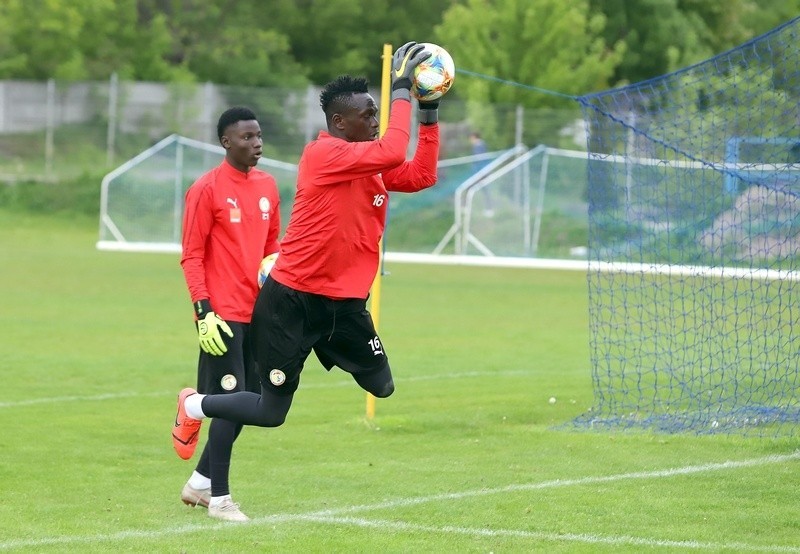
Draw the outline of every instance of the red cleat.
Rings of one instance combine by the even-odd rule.
[[[189,388],[185,388],[178,394],[178,401],[177,412],[172,433],[173,443],[175,450],[180,458],[187,460],[191,458],[197,446],[202,420],[192,418],[187,415],[184,406],[184,402],[187,397],[198,393],[195,389]]]

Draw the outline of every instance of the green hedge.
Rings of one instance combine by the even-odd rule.
[[[104,175],[98,174],[84,173],[76,177],[53,182],[43,182],[23,181],[0,185],[0,206],[18,211],[23,211],[40,214],[69,214],[97,216],[99,212],[101,182]]]

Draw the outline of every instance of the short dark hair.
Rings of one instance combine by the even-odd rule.
[[[320,104],[323,111],[328,117],[334,113],[340,112],[345,108],[349,106],[349,101],[355,93],[368,93],[368,88],[369,84],[367,79],[363,77],[355,77],[348,75],[343,75],[338,77],[324,86],[320,94]]]
[[[241,121],[245,121],[258,120],[255,114],[251,109],[244,107],[232,107],[222,113],[218,121],[217,127],[218,139],[221,141],[227,127]]]

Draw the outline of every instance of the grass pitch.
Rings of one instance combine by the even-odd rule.
[[[397,391],[391,398],[377,401],[374,421],[365,420],[365,394],[342,371],[325,372],[311,357],[285,426],[277,429],[246,428],[235,447],[231,479],[233,497],[254,520],[246,524],[221,524],[179,502],[180,489],[194,466],[173,454],[169,433],[178,389],[193,384],[197,351],[189,301],[176,255],[97,252],[95,221],[35,217],[0,211],[0,336],[3,340],[0,383],[0,551],[25,552],[676,552],[800,552],[800,458],[796,440],[745,439],[740,437],[572,432],[558,428],[592,406],[586,277],[578,272],[390,264],[382,288],[380,330],[395,373]]]

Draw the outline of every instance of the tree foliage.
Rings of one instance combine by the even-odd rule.
[[[136,0],[5,0],[0,11],[0,30],[7,29],[0,41],[0,56],[5,62],[0,64],[0,78],[35,79],[53,78],[70,80],[85,79],[106,79],[114,71],[125,78],[165,81],[177,79],[181,74],[180,68],[171,65],[162,59],[163,49],[169,45],[170,37],[162,18],[156,18],[151,25],[139,26]]]
[[[539,0],[535,3],[516,0],[468,0],[467,4],[452,6],[444,15],[442,24],[437,27],[437,35],[461,66],[474,72],[526,84],[567,95],[605,88],[625,48],[621,42],[609,47],[601,35],[606,20],[600,13],[589,17],[587,0]],[[518,87],[489,87],[465,78],[458,84],[467,96],[485,101],[519,103],[531,106],[541,106],[564,102],[559,98],[530,92]]]
[[[591,12],[604,14],[608,21],[603,33],[604,38],[610,42],[623,41],[627,46],[623,59],[614,72],[613,79],[618,84],[637,82],[656,77],[695,63],[736,46],[758,33],[769,29],[755,30],[752,25],[751,16],[760,11],[755,0],[727,0],[723,3],[706,0],[590,0]],[[772,18],[772,27],[783,20]]]
[[[365,75],[375,84],[380,80],[383,44],[398,46],[408,40],[442,42],[455,55],[458,66],[488,75],[566,94],[584,93],[621,83],[654,77],[722,51],[794,17],[800,10],[800,0],[728,0],[724,2],[689,0],[405,0],[401,5],[388,0],[117,0],[1,0],[0,5],[0,79],[77,79],[106,80],[113,72],[126,79],[175,82],[198,81],[258,86],[321,84],[342,73]],[[523,89],[480,84],[462,74],[455,93],[500,101],[546,104],[553,102]]]
[[[322,84],[344,73],[366,76],[373,83],[380,83],[383,45],[389,44],[396,48],[410,40],[420,42],[431,41],[434,27],[447,7],[458,0],[405,0],[400,8],[393,0],[273,0],[261,23],[265,26],[284,32],[290,37],[291,53],[298,62],[309,69],[309,76],[312,82]]]

